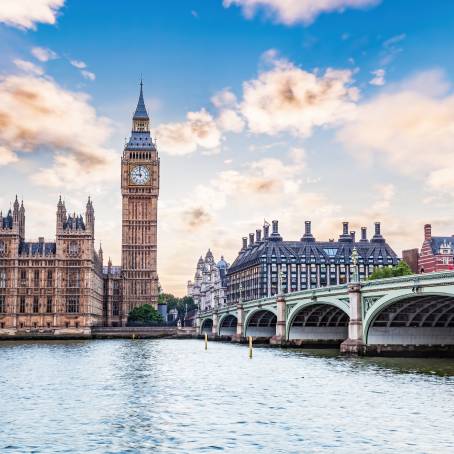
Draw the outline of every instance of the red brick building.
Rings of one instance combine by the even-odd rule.
[[[454,236],[432,236],[431,227],[430,223],[424,226],[424,241],[421,248],[421,252],[418,254],[417,250],[413,249],[407,251],[403,251],[403,258],[411,267],[416,273],[424,273],[451,270],[454,270]],[[417,262],[417,267],[415,266]]]

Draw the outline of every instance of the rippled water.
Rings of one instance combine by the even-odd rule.
[[[0,452],[100,452],[104,453],[137,452],[208,453],[222,451],[236,453],[454,453],[454,362],[450,360],[344,359],[332,352],[314,353],[303,351],[255,348],[253,360],[248,359],[246,346],[210,342],[208,351],[204,351],[203,340],[113,340],[105,341],[14,343],[0,343]]]

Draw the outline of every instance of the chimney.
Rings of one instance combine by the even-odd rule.
[[[348,222],[343,222],[343,235],[348,235],[349,226]]]
[[[272,232],[273,234],[277,234],[279,233],[278,230],[278,220],[273,220],[272,223]]]
[[[242,250],[245,250],[247,247],[247,237],[243,237],[242,240]]]
[[[380,222],[375,222],[375,235],[377,236],[381,236],[381,227]]]
[[[352,242],[355,243],[355,239],[356,233],[355,231],[351,231],[350,233],[351,239],[352,237]]]
[[[378,243],[384,243],[385,241],[381,234],[381,227],[380,222],[375,222],[375,231],[374,235],[371,240],[371,242]]]
[[[38,240],[40,244],[44,243],[44,237],[39,237]]]
[[[312,234],[311,231],[311,221],[305,221],[305,232],[302,238],[301,237],[301,241],[315,241],[315,239]]]
[[[268,239],[269,235],[269,224],[267,223],[265,223],[263,227],[264,237],[265,240]]]
[[[253,246],[254,242],[254,235],[255,234],[251,233],[249,235],[249,246]]]
[[[365,227],[361,227],[361,241],[367,241],[367,228]]]
[[[424,227],[424,239],[427,240],[431,240],[431,224],[425,224]]]
[[[261,231],[260,229],[256,229],[256,242],[261,242]]]

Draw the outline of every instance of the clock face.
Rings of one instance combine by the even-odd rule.
[[[132,182],[135,184],[139,185],[143,185],[147,183],[148,182],[150,178],[150,174],[148,168],[144,166],[136,166],[131,170],[131,174],[130,174]]]

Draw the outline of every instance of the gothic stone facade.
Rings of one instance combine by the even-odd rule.
[[[199,310],[203,311],[226,305],[226,291],[227,283],[226,278],[229,265],[222,256],[220,261],[217,264],[210,249],[203,260],[202,255],[197,263],[194,281],[188,281],[187,288],[187,295],[192,297]]]
[[[54,334],[89,333],[91,326],[102,323],[103,299],[102,250],[95,251],[94,238],[95,220],[92,202],[88,200],[84,219],[81,215],[67,214],[65,204],[60,199],[57,206],[56,223],[56,240],[48,243],[42,237],[35,242],[25,241],[25,208],[23,202],[20,206],[17,197],[12,210],[8,211],[6,216],[0,215],[0,328],[2,333],[6,334],[24,331],[37,331]]]
[[[25,207],[16,200],[12,210],[8,211],[5,217],[0,213],[0,334],[13,334],[20,331],[60,334],[89,333],[92,326],[125,326],[129,311],[136,306],[146,303],[157,305],[158,293],[157,258],[157,206],[159,190],[159,157],[149,129],[149,118],[145,106],[141,84],[139,99],[133,118],[131,137],[124,150],[121,163],[122,219],[122,266],[113,266],[110,260],[103,269],[103,251],[95,252],[95,219],[92,201],[88,199],[85,216],[67,213],[65,203],[60,199],[57,206],[56,227],[56,239],[48,243],[42,238],[35,242],[25,241]]]
[[[355,232],[349,230],[348,222],[343,222],[343,231],[338,240],[316,241],[311,231],[311,222],[306,220],[304,236],[298,241],[284,241],[278,230],[278,221],[272,221],[272,234],[269,233],[269,225],[265,224],[262,230],[257,230],[255,235],[251,233],[248,238],[244,236],[241,250],[229,269],[227,275],[227,303],[231,304],[243,301],[258,299],[275,295],[281,292],[285,293],[320,287],[347,283],[352,280],[354,268],[351,264],[352,251],[355,247],[359,254],[358,263],[360,280],[366,279],[375,267],[392,266],[398,264],[398,258],[381,234],[380,223],[375,223],[375,234],[369,241],[365,227],[361,227],[361,238],[357,242]]]

